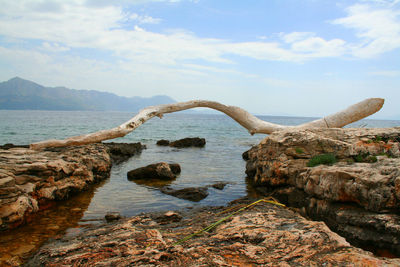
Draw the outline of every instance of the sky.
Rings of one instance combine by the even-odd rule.
[[[76,89],[87,89],[111,92],[121,96],[142,96],[167,95],[178,101],[205,99],[241,107],[254,114],[265,115],[325,116],[370,97],[380,97],[385,99],[385,106],[372,118],[387,119],[400,119],[400,0],[301,0],[113,0],[0,0],[0,81],[5,81],[16,76],[33,81],[45,86],[63,86]]]

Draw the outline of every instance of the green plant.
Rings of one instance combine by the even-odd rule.
[[[370,163],[378,162],[377,161],[377,157],[373,155],[368,156],[365,160],[365,162]]]
[[[377,135],[374,140],[375,143],[378,143],[383,140],[381,136]]]
[[[364,158],[369,155],[365,155],[360,153],[361,154],[359,154],[354,157],[354,161],[357,162],[364,162]]]
[[[374,155],[370,155],[370,153],[368,152],[364,153],[360,153],[357,155],[353,157],[353,158],[355,162],[364,163],[372,163],[377,162],[377,157]]]
[[[302,148],[296,147],[298,148],[295,148],[296,153],[299,154],[303,154],[304,152]]]
[[[333,164],[338,161],[337,160],[334,154],[329,153],[327,154],[323,154],[317,155],[313,157],[308,161],[307,166],[308,167],[312,167],[323,164],[328,165]]]

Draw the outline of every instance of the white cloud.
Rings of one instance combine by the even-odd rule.
[[[42,46],[45,51],[54,52],[65,52],[70,50],[70,48],[63,46],[57,43],[52,43],[44,42],[42,45]]]
[[[56,44],[60,47],[97,49],[111,51],[116,56],[137,61],[152,62],[156,64],[173,65],[179,61],[200,59],[209,62],[232,63],[228,58],[231,53],[260,60],[292,61],[299,62],[312,58],[338,56],[343,54],[343,40],[326,40],[311,33],[293,33],[284,35],[283,39],[291,45],[290,49],[284,48],[282,43],[264,40],[256,42],[233,42],[220,39],[200,38],[191,33],[184,31],[179,31],[160,33],[151,32],[137,26],[134,22],[141,24],[146,23],[159,23],[160,19],[134,13],[128,13],[118,6],[100,5],[95,7],[88,6],[86,2],[78,0],[70,1],[51,1],[34,2],[21,0],[22,1],[4,1],[5,8],[0,10],[0,34],[13,38],[40,40],[49,44]]]
[[[144,15],[139,15],[135,13],[132,14],[128,17],[133,20],[138,21],[138,23],[143,24],[157,24],[161,22],[161,19],[157,18],[154,18],[150,16]]]
[[[348,16],[332,21],[335,24],[356,30],[356,34],[361,40],[361,42],[357,44],[353,44],[351,52],[354,56],[364,58],[370,58],[389,51],[400,48],[400,11],[386,6],[379,6],[379,7],[363,4],[356,4],[346,9]]]
[[[314,37],[315,35],[315,33],[309,32],[293,32],[288,34],[282,33],[280,33],[281,38],[287,43],[291,43]]]

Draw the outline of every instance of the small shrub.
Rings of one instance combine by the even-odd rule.
[[[377,162],[377,157],[374,155],[370,155],[370,153],[368,152],[366,153],[361,153],[353,157],[353,158],[355,162],[364,163],[372,163]]]
[[[365,160],[365,162],[369,163],[373,163],[377,162],[377,157],[372,155],[370,156],[368,156]]]
[[[354,161],[357,162],[364,162],[364,159],[369,155],[367,154],[368,155],[362,154],[361,153],[359,154],[354,157]]]
[[[299,154],[303,154],[304,152],[302,148],[297,148],[299,147],[295,148],[296,153]]]
[[[333,164],[337,161],[335,155],[334,155],[330,153],[329,154],[325,154],[317,155],[311,158],[307,164],[307,167],[313,167],[322,164],[328,165]]]

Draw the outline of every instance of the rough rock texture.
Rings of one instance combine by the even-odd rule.
[[[246,172],[251,182],[255,183],[257,190],[267,194],[271,194],[291,205],[302,209],[304,213],[315,219],[324,220],[330,227],[358,245],[378,247],[389,250],[396,255],[400,255],[400,216],[398,215],[400,206],[400,127],[384,129],[320,129],[296,131],[283,131],[272,134],[242,156],[248,159]],[[337,162],[332,165],[319,165],[315,167],[306,167],[312,157],[327,153],[335,155]]]
[[[160,189],[162,193],[173,196],[178,198],[187,200],[195,202],[198,202],[207,197],[209,193],[208,192],[208,188],[206,187],[192,187],[180,189],[174,189],[170,187],[164,187]]]
[[[195,137],[193,138],[186,138],[174,141],[169,143],[169,146],[178,148],[195,147],[204,147],[206,143],[206,140],[203,138]]]
[[[72,194],[86,189],[88,185],[109,177],[111,165],[110,157],[105,146],[101,144],[93,144],[93,145],[65,148],[50,149],[43,151],[36,151],[25,148],[11,148],[7,150],[0,149],[0,230],[16,227],[23,222],[29,214],[37,211],[48,206],[52,201],[67,199]]]
[[[143,149],[146,149],[146,146],[141,144],[142,143],[116,143],[112,142],[110,143],[104,143],[108,149],[108,153],[110,154],[113,164],[118,164],[124,161],[125,161],[134,155],[141,153]]]
[[[252,208],[236,214],[228,220],[208,232],[177,245],[173,245],[182,238],[199,230],[224,217],[228,213],[221,213],[222,208],[207,208],[184,211],[167,214],[163,217],[174,214],[175,219],[169,221],[159,220],[160,215],[147,214],[122,220],[114,224],[95,226],[75,237],[64,237],[59,240],[52,241],[41,248],[39,252],[28,262],[26,266],[371,266],[400,265],[400,259],[391,259],[377,258],[370,253],[353,247],[342,238],[328,229],[324,223],[308,221],[296,213],[286,208],[267,203],[260,203]],[[239,207],[250,202],[237,203]]]
[[[181,171],[180,165],[178,164],[169,164],[164,162],[160,162],[160,163],[151,164],[147,166],[138,168],[130,171],[126,174],[129,180],[144,179],[159,179],[168,180],[176,178],[176,177]]]

